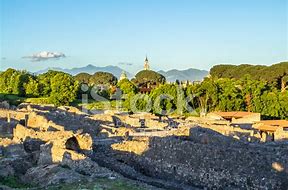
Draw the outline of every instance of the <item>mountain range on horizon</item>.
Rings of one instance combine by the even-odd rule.
[[[42,70],[40,70],[34,73],[35,74],[41,74],[46,72],[49,70],[61,71],[67,73],[68,73],[74,76],[80,73],[84,73],[93,74],[96,72],[107,72],[111,73],[118,78],[120,77],[122,72],[124,71],[129,79],[133,78],[134,77],[136,73],[135,74],[131,74],[131,73],[124,70],[117,66],[112,66],[112,65],[100,67],[90,64],[84,67],[80,67],[68,69],[64,69],[59,67],[53,67]],[[166,71],[160,70],[161,71],[157,71],[164,76],[165,76],[167,81],[172,82],[177,81],[175,80],[184,81],[188,80],[191,81],[197,81],[201,80],[208,75],[209,72],[205,70],[201,70],[192,68],[191,68],[184,70],[180,70],[174,69]]]
[[[100,67],[89,64],[89,65],[82,67],[77,67],[69,69],[65,69],[58,67],[53,67],[42,70],[35,72],[36,75],[41,74],[46,72],[49,70],[61,71],[72,75],[74,76],[80,73],[84,73],[93,74],[96,72],[100,72],[100,71],[104,72],[108,72],[111,73],[118,78],[119,78],[122,72],[125,71],[127,75],[128,78],[132,78],[133,76],[132,74],[124,70],[117,66],[112,66],[112,65]]]

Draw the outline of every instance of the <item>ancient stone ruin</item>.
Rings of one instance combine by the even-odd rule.
[[[120,178],[133,180],[143,184],[149,185],[149,189],[261,189],[288,189],[288,171],[287,142],[284,137],[280,140],[277,135],[278,129],[274,132],[274,139],[269,139],[270,133],[261,133],[262,128],[256,123],[247,128],[229,121],[216,118],[176,117],[159,118],[149,113],[142,113],[130,115],[126,113],[110,112],[92,115],[82,112],[74,107],[64,107],[56,108],[52,107],[22,104],[16,110],[6,109],[0,109],[0,179],[4,179],[8,176],[14,176],[20,180],[41,188],[64,183],[76,183],[93,181],[100,178]],[[253,120],[259,115],[255,115],[248,118]],[[282,130],[282,136],[286,131]]]
[[[10,176],[15,176],[25,182],[42,187],[55,184],[62,183],[77,182],[75,181],[92,179],[100,175],[107,176],[115,175],[111,171],[105,168],[99,167],[97,163],[91,160],[93,141],[90,133],[83,133],[83,128],[87,130],[92,127],[91,123],[78,120],[82,116],[76,116],[68,112],[61,112],[58,110],[37,110],[33,111],[22,108],[21,111],[5,110],[0,110],[1,120],[1,128],[0,153],[2,158],[0,160],[0,179]],[[57,114],[65,114],[65,119],[70,121],[77,120],[79,122],[62,125],[66,121],[55,119],[60,116]],[[99,127],[97,122],[95,122],[95,128]],[[94,132],[98,130],[96,128]],[[62,166],[67,166],[66,168]]]

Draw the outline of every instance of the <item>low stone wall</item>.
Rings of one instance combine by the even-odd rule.
[[[17,111],[6,109],[0,109],[0,118],[5,118],[6,120],[9,113],[11,118],[12,119],[16,120],[20,121],[20,120],[25,118],[25,115],[28,113],[24,111]]]
[[[33,129],[30,129],[19,124],[18,124],[14,130],[13,135],[13,140],[17,142],[23,142],[26,138],[30,138],[39,139],[44,141],[48,141],[58,139],[63,139],[63,141],[73,136],[73,132],[69,131],[55,131],[51,132],[49,131],[45,132],[41,131],[37,131]]]
[[[278,131],[277,129],[274,135],[275,135],[275,141],[287,141],[288,139],[288,131],[284,131],[283,128],[279,128]]]
[[[92,144],[93,144],[91,136],[87,134],[75,134],[71,131],[52,131],[54,132],[46,131],[47,132],[39,131],[35,131],[34,129],[30,129],[18,124],[14,130],[13,135],[13,141],[21,143],[22,142],[26,139],[28,138],[41,140],[45,142],[52,141],[58,142],[59,145],[60,143],[62,147],[65,147],[65,144],[69,138],[75,137],[75,138],[78,142],[79,148],[82,150],[88,150],[88,151],[92,150]]]
[[[288,185],[288,166],[287,147],[262,145],[258,144],[250,144],[241,142],[234,139],[230,139],[219,134],[205,133],[208,141],[202,139],[204,134],[199,132],[197,138],[187,139],[183,139],[179,137],[167,137],[163,138],[157,137],[134,139],[133,141],[112,145],[113,151],[113,155],[118,159],[132,166],[146,175],[167,180],[177,181],[180,183],[184,183],[192,186],[207,187],[210,189],[285,189]],[[143,142],[147,148],[139,152],[137,148],[140,142],[142,146]]]
[[[83,160],[87,158],[86,157],[84,154],[78,153],[72,150],[67,150],[63,144],[56,141],[52,141],[40,146],[40,153],[38,163],[38,165],[43,165],[47,164],[60,163],[66,158],[64,157],[68,157],[72,160],[76,160],[75,161],[79,160]]]
[[[29,114],[28,117],[27,125],[34,128],[39,129],[42,131],[53,131],[57,130],[62,131],[64,130],[64,127],[60,125],[55,124],[54,122],[50,120],[50,121],[46,118],[45,117],[34,112],[33,112]]]
[[[70,130],[76,132],[80,130],[85,133],[96,135],[100,132],[100,122],[91,118],[80,111],[76,111],[69,107],[60,108],[56,108],[47,106],[43,106],[29,105],[24,104],[19,106],[18,110],[0,109],[0,118],[7,120],[9,114],[11,121],[15,121],[24,125],[25,120],[26,118],[26,123],[28,127],[34,128],[38,130],[45,131],[59,131]]]
[[[259,122],[261,119],[261,114],[259,113],[250,113],[249,115],[245,116],[242,118],[237,119],[233,118],[232,121],[232,123],[245,124],[249,123],[252,124],[256,122]]]

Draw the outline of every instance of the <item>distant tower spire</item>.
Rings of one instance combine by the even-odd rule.
[[[149,62],[147,56],[147,54],[144,62],[144,70],[150,70]]]

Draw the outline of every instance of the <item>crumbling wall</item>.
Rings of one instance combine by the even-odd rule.
[[[17,111],[6,109],[0,109],[0,118],[7,118],[8,114],[10,114],[11,119],[17,120],[19,121],[24,118],[26,117],[24,116],[28,113],[27,112],[21,111]]]
[[[33,138],[42,140],[48,142],[46,141],[57,139],[65,141],[65,139],[69,139],[68,138],[73,136],[73,132],[69,131],[56,131],[52,132],[48,131],[45,132],[41,131],[35,131],[37,130],[27,128],[19,124],[18,124],[14,130],[13,135],[13,140],[17,142],[21,142],[23,141],[27,138]]]
[[[71,160],[83,160],[87,157],[84,154],[71,150],[66,149],[65,144],[63,146],[63,143],[59,141],[49,141],[49,142],[43,145],[41,145],[40,150],[40,157],[39,155],[38,165],[50,164],[57,163],[61,163],[65,157],[66,154],[69,154]]]
[[[274,134],[275,141],[281,141],[288,140],[288,131],[284,130],[283,128],[279,127],[278,131],[277,129],[276,132]]]
[[[71,131],[53,131],[55,132],[49,131],[44,131],[46,132],[40,131],[35,131],[34,129],[30,129],[18,124],[14,130],[13,135],[13,140],[16,142],[22,142],[27,138],[38,139],[47,142],[52,140],[56,141],[56,140],[64,145],[69,138],[74,137],[76,138],[79,144],[80,149],[83,150],[92,150],[92,139],[90,135],[88,134],[75,134]]]
[[[146,152],[149,148],[149,143],[147,143],[149,139],[149,137],[142,137],[144,138],[139,138],[135,141],[125,141],[119,144],[115,144],[111,145],[112,149],[120,151],[123,151],[133,153],[139,155],[141,155]]]
[[[247,142],[260,142],[261,137],[259,132],[258,132],[253,129],[243,129],[239,127],[236,127],[228,125],[210,125],[204,124],[200,126],[207,129],[211,129],[216,132],[221,134],[222,135],[232,137],[239,140]]]
[[[252,124],[256,122],[259,122],[261,119],[261,114],[259,113],[250,113],[249,115],[245,116],[242,118],[235,119],[235,118],[232,119],[232,123],[245,124],[251,123]]]
[[[285,189],[287,185],[288,166],[287,147],[279,147],[275,146],[271,147],[258,144],[249,144],[238,141],[232,138],[225,137],[220,134],[206,133],[206,137],[202,138],[204,134],[200,132],[191,139],[184,139],[177,137],[164,137],[166,138],[155,137],[147,138],[146,143],[144,138],[140,140],[135,139],[129,142],[124,142],[116,145],[112,145],[115,157],[132,166],[146,175],[168,180],[172,180],[192,185],[193,186],[205,187],[217,189],[273,189]],[[148,148],[139,154],[138,149],[139,143],[144,144]],[[275,167],[275,165],[279,166],[280,170]]]
[[[224,118],[219,115],[215,113],[211,112],[212,113],[208,113],[205,117],[205,119],[210,120],[226,120]]]
[[[33,113],[29,113],[28,118],[27,125],[30,127],[36,128],[41,130],[42,131],[47,131],[58,130],[63,131],[64,129],[64,127],[60,125],[55,124],[54,122],[50,120],[50,121],[45,117],[41,115],[39,115],[35,112],[31,112]]]
[[[88,134],[84,133],[86,134],[77,134],[73,136],[77,139],[80,149],[82,150],[91,151],[92,149],[93,141],[92,137]]]

